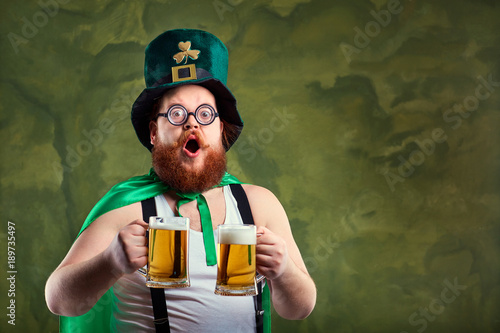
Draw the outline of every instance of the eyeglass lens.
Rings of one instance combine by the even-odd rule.
[[[203,125],[208,125],[213,121],[216,116],[215,110],[209,105],[205,104],[199,106],[195,112],[196,113],[188,112],[182,105],[174,105],[170,107],[167,113],[168,114],[168,118],[171,123],[175,125],[181,125],[185,123],[190,114],[193,114],[198,122]]]

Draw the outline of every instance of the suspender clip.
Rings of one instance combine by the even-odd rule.
[[[161,325],[169,322],[168,317],[167,318],[163,318],[155,319],[153,320],[155,324],[157,324]]]

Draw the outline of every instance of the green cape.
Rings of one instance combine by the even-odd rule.
[[[133,177],[114,186],[93,208],[84,222],[78,236],[95,220],[100,216],[112,210],[159,195],[172,189],[161,182],[152,169],[151,169],[148,175]],[[111,287],[86,314],[76,317],[60,317],[60,332],[65,333],[85,332],[94,333],[105,333],[111,331],[110,320],[112,313],[113,301],[113,293]],[[264,319],[264,332],[271,332],[270,301],[270,293],[266,283],[263,293]],[[223,186],[231,184],[242,184],[237,178],[226,172],[219,186]]]

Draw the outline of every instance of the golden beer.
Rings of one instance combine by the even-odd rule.
[[[189,278],[188,251],[189,245],[189,219],[185,218],[170,218],[166,219],[155,217],[150,218],[150,224],[148,233],[149,241],[147,272],[146,286],[156,288],[166,288],[187,287],[190,285]]]
[[[218,269],[215,293],[222,295],[257,295],[256,282],[256,265],[255,261],[256,255],[256,230],[254,225],[221,225],[218,229],[219,233],[218,250]]]

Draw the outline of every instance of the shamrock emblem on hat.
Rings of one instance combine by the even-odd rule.
[[[181,51],[182,52],[176,53],[173,57],[173,58],[176,62],[178,65],[184,58],[186,59],[184,63],[186,64],[189,57],[193,60],[197,59],[200,52],[199,50],[191,50],[191,41],[179,42],[178,46]]]

